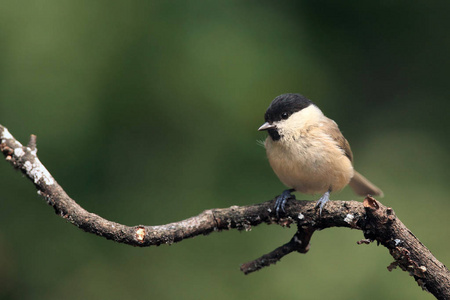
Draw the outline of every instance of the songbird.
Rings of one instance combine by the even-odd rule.
[[[288,93],[278,96],[272,101],[265,114],[265,123],[257,130],[269,132],[264,144],[269,162],[273,170],[283,184],[289,187],[277,199],[275,207],[278,216],[280,208],[283,212],[287,200],[292,197],[291,193],[297,191],[306,194],[323,194],[316,204],[320,209],[320,216],[325,205],[329,200],[330,193],[341,190],[349,184],[356,194],[363,196],[370,195],[383,196],[383,192],[353,168],[353,155],[349,144],[334,121],[326,117],[318,107],[310,100],[299,94]]]

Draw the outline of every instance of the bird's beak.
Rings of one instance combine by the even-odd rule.
[[[257,129],[259,130],[257,131],[263,131],[268,130],[274,128],[276,128],[276,126],[267,122],[265,123]]]

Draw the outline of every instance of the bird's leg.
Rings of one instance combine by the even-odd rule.
[[[323,207],[324,207],[326,203],[330,200],[329,198],[331,190],[331,186],[328,191],[323,194],[321,198],[317,201],[316,208],[319,207],[319,211],[320,215],[321,215]]]
[[[278,196],[275,205],[275,207],[277,215],[278,216],[280,208],[283,212],[285,212],[284,208],[286,203],[288,199],[292,197],[295,199],[295,196],[294,196],[290,194],[296,190],[294,189],[286,189],[288,190],[284,190],[281,195]]]

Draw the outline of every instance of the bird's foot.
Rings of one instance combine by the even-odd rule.
[[[329,200],[330,192],[329,190],[323,194],[321,198],[317,201],[316,208],[319,207],[319,213],[321,216],[322,210],[325,205],[330,199]]]
[[[285,212],[284,208],[286,203],[288,199],[292,198],[295,199],[295,196],[291,194],[291,193],[295,191],[295,189],[286,189],[288,190],[284,190],[281,195],[278,196],[275,204],[275,208],[277,216],[278,217],[280,209],[284,212]]]

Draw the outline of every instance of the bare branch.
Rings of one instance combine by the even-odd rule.
[[[369,196],[362,203],[354,201],[330,201],[325,207],[320,217],[315,207],[315,202],[290,200],[285,207],[285,212],[279,219],[273,210],[274,200],[248,206],[233,206],[229,208],[207,210],[196,216],[181,221],[159,226],[128,226],[113,222],[85,210],[69,197],[36,156],[36,136],[32,135],[28,146],[24,146],[13,137],[6,128],[0,125],[0,150],[11,164],[25,174],[34,184],[38,192],[54,209],[57,214],[83,230],[117,242],[141,247],[175,243],[187,238],[208,234],[212,232],[232,229],[247,230],[262,223],[288,226],[295,223],[298,229],[295,235],[288,243],[257,259],[242,265],[241,270],[246,274],[250,273],[275,263],[284,256],[292,252],[306,253],[309,249],[309,241],[315,231],[331,227],[345,227],[362,230],[365,238],[357,243],[364,244],[376,241],[388,249],[395,261],[388,266],[389,271],[397,267],[409,273],[423,289],[428,291],[439,299],[450,299],[450,273],[395,215],[394,211]]]
[[[277,262],[283,257],[288,254],[294,251],[301,253],[308,253],[310,245],[309,242],[315,230],[311,225],[310,227],[300,228],[298,230],[294,236],[289,242],[269,253],[255,260],[241,265],[241,269],[246,275],[250,273],[261,269]]]

